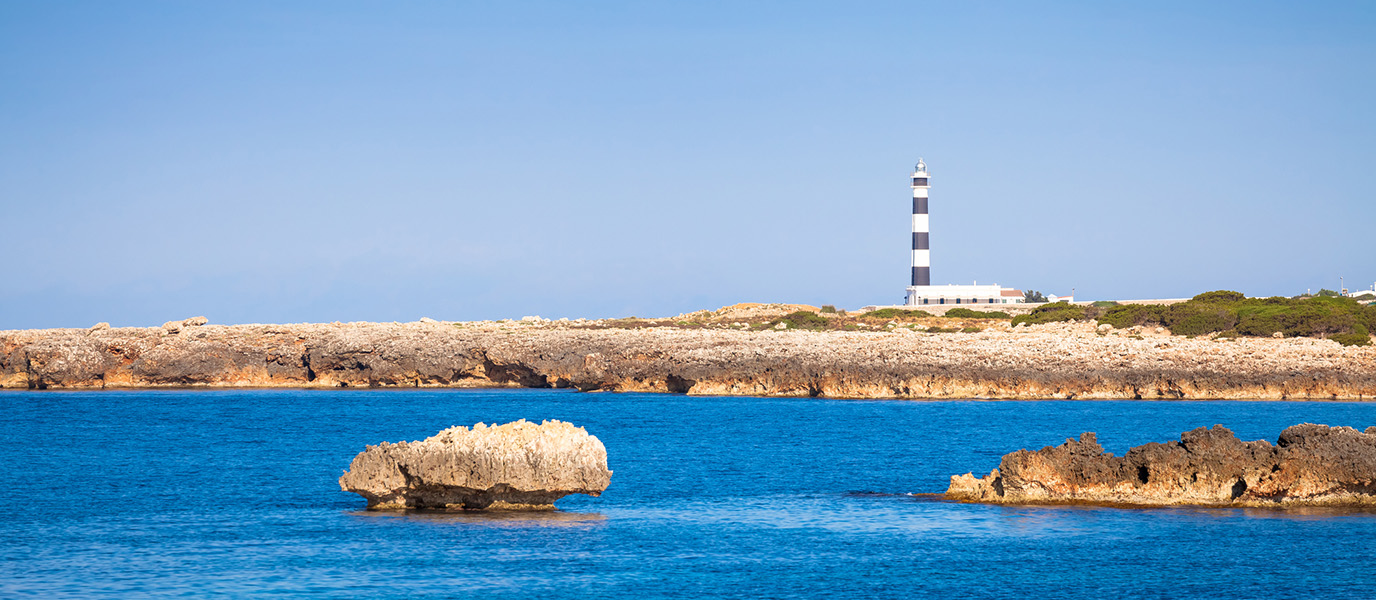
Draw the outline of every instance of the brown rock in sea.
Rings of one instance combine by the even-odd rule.
[[[1092,433],[1035,452],[1022,450],[1005,455],[997,469],[981,479],[969,474],[953,476],[946,497],[953,500],[1006,504],[1049,504],[1082,503],[1136,505],[1287,506],[1376,506],[1376,426],[1361,432],[1351,428],[1301,423],[1283,430],[1275,446],[1263,440],[1243,442],[1222,425],[1185,432],[1179,442],[1151,443],[1133,448],[1120,458],[1104,451]]]
[[[602,443],[584,429],[562,421],[545,421],[538,425],[522,420],[490,427],[480,422],[471,429],[457,425],[422,441],[378,444],[357,455],[339,481],[341,489],[361,495],[367,500],[369,509],[552,509],[554,500],[576,492],[598,497],[608,486],[612,472],[608,470],[606,452]]]

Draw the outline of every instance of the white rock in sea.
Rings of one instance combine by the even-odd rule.
[[[554,500],[576,492],[598,497],[608,486],[612,472],[608,469],[605,446],[584,429],[562,421],[545,421],[538,425],[522,420],[492,427],[479,422],[471,429],[461,426],[450,428],[422,441],[378,444],[357,455],[339,481],[341,489],[364,496],[370,509],[430,508],[435,509],[552,509]]]

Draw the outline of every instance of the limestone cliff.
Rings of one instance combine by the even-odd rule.
[[[1034,452],[1022,450],[1005,455],[997,469],[981,479],[969,474],[953,476],[946,497],[956,500],[1006,504],[1089,503],[1139,505],[1290,506],[1376,506],[1376,426],[1361,432],[1351,428],[1303,424],[1284,429],[1275,446],[1263,440],[1243,442],[1222,425],[1185,432],[1179,442],[1151,443],[1130,449],[1122,458],[1104,452],[1093,433],[1085,433],[1078,439]]]
[[[1008,329],[1006,322],[975,333],[929,333],[900,327],[866,331],[760,331],[729,323],[687,327],[630,325],[608,322],[357,323],[219,326],[188,319],[172,327],[0,331],[0,387],[39,389],[171,387],[466,387],[489,386],[570,387],[582,390],[677,392],[705,395],[820,396],[862,398],[1174,398],[1367,399],[1376,396],[1376,347],[1346,347],[1318,339],[1189,339],[1150,332],[1100,332],[1092,323],[1052,324]]]
[[[584,429],[562,421],[545,421],[538,425],[521,420],[491,427],[480,422],[471,429],[456,425],[422,441],[370,446],[354,458],[348,471],[339,479],[341,489],[361,495],[367,500],[369,509],[414,509],[552,508],[553,501],[575,492],[597,496],[608,487],[612,473],[607,466],[607,453],[602,443]]]

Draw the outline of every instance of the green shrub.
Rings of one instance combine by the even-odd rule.
[[[954,308],[947,311],[943,316],[955,318],[987,318],[1008,319],[1012,318],[1010,314],[1000,311],[978,311],[965,308]]]
[[[834,305],[823,305],[820,310],[821,313],[828,314],[834,314],[838,312]]]
[[[1095,301],[1091,305],[1100,308],[1107,308],[1121,305],[1115,301]]]
[[[1163,323],[1162,317],[1165,310],[1164,306],[1134,304],[1111,306],[1096,321],[1101,324],[1109,324],[1116,328],[1124,328],[1143,325]]]
[[[1166,327],[1175,335],[1202,335],[1208,333],[1219,332],[1234,328],[1238,323],[1239,318],[1236,311],[1225,305],[1211,302],[1193,301],[1172,305],[1165,310],[1163,318]]]
[[[1023,323],[1030,324],[1037,324],[1087,319],[1097,315],[1097,309],[1093,311],[1088,307],[1073,305],[1063,301],[1044,305],[1037,308],[1027,314],[1013,317],[1011,325],[1016,326]]]
[[[788,329],[798,329],[815,331],[820,330],[827,329],[830,323],[828,319],[810,311],[796,311],[773,321],[769,324],[770,328],[776,326],[780,323],[784,323]]]
[[[931,313],[920,310],[910,310],[891,308],[884,308],[864,313],[859,316],[866,317],[891,319],[894,318],[911,318],[932,317]]]
[[[1336,341],[1344,346],[1366,346],[1371,345],[1369,330],[1364,326],[1359,324],[1353,327],[1353,331],[1349,333],[1333,335],[1329,339]]]
[[[1286,329],[1283,320],[1290,309],[1289,305],[1276,303],[1251,303],[1238,308],[1239,320],[1237,328],[1239,334],[1253,336],[1268,336]]]
[[[953,328],[943,328],[938,326],[934,326],[926,329],[927,333],[945,333],[954,332],[957,330]]]
[[[963,333],[976,333],[982,331],[982,329],[978,327],[966,327],[960,330]]]
[[[1239,316],[1238,331],[1244,335],[1267,336],[1277,332],[1290,336],[1314,336],[1352,332],[1355,326],[1363,323],[1366,316],[1351,299],[1336,297],[1311,297],[1296,300],[1279,298],[1239,303],[1237,310]]]
[[[1223,290],[1207,292],[1194,296],[1191,300],[1197,302],[1235,302],[1245,300],[1246,296],[1240,292]]]

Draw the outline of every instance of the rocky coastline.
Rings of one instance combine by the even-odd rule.
[[[213,325],[198,317],[151,328],[108,328],[0,331],[0,387],[31,390],[184,387],[378,388],[393,387],[553,387],[588,391],[665,392],[707,395],[814,396],[844,398],[1279,399],[1370,399],[1376,396],[1376,347],[1345,347],[1328,340],[1304,338],[1185,338],[1149,328],[1120,329],[1080,322],[1011,327],[1007,322],[943,320],[944,329],[892,322],[854,331],[800,331],[727,319],[692,321],[519,321],[297,324],[281,325]]]
[[[1289,508],[1297,506],[1376,507],[1376,426],[1363,432],[1350,428],[1303,423],[1283,430],[1274,446],[1265,440],[1243,442],[1221,424],[1183,433],[1180,440],[1134,447],[1121,457],[1103,451],[1093,432],[1038,451],[1021,450],[1003,456],[998,469],[979,479],[970,474],[953,476],[945,498],[952,500],[996,504],[1086,504],[1152,506],[1188,505]]]

